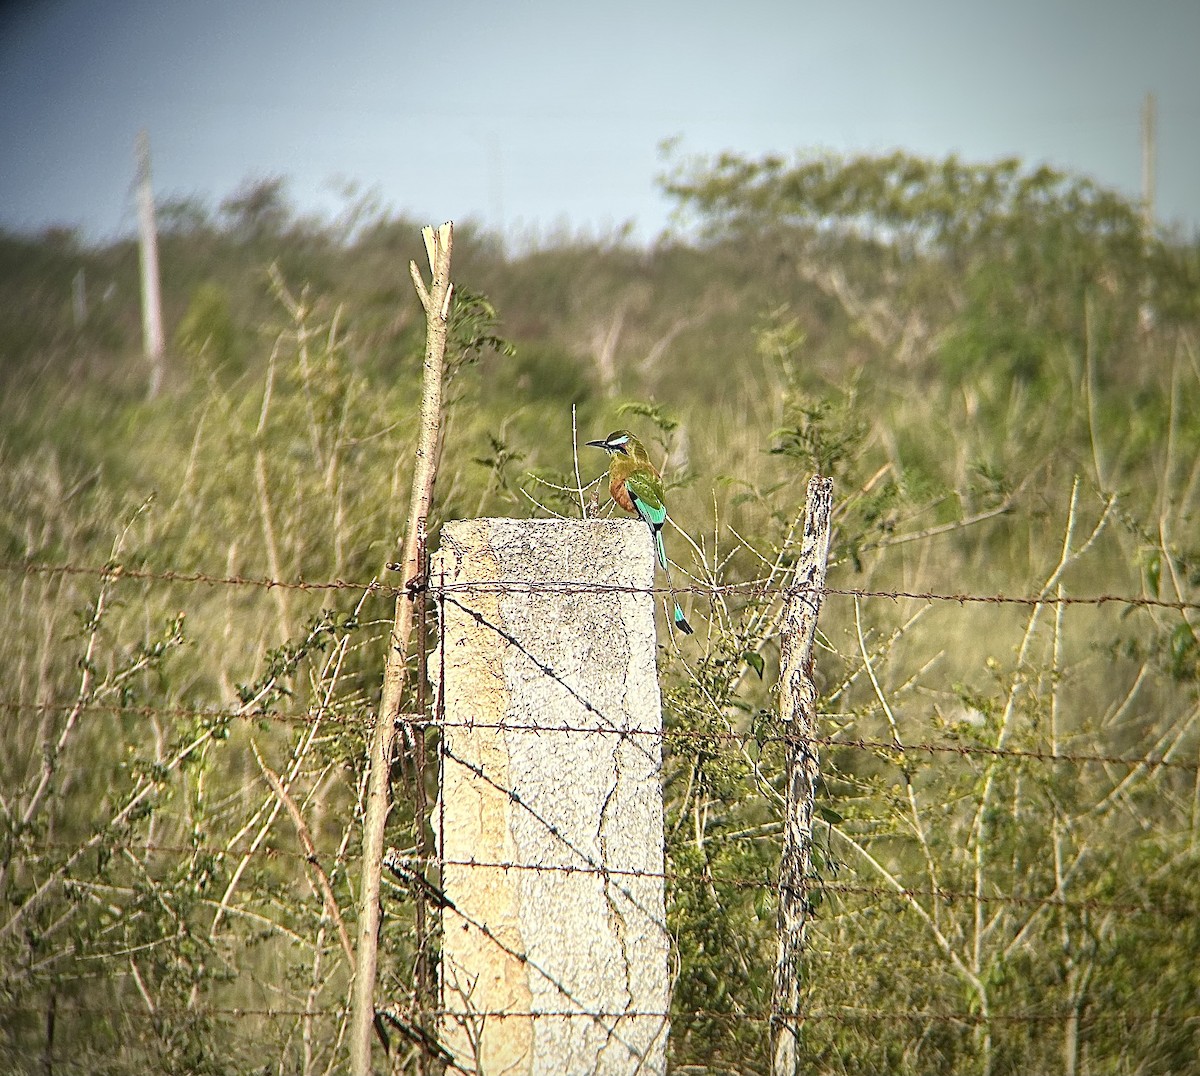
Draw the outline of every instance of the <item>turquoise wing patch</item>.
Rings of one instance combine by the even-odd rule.
[[[666,517],[666,509],[663,500],[661,484],[646,474],[635,472],[626,479],[626,487],[643,517],[656,526],[661,526]]]

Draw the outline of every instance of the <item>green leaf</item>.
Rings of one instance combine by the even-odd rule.
[[[1152,550],[1145,558],[1145,569],[1148,586],[1151,594],[1156,595],[1160,592],[1162,561],[1159,550]]]
[[[748,650],[742,653],[743,660],[755,671],[760,679],[762,679],[764,670],[764,660],[759,652]]]

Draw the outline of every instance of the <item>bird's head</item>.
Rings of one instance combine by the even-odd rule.
[[[627,430],[618,430],[611,433],[603,440],[594,440],[586,443],[590,446],[599,447],[611,454],[624,454],[639,462],[648,461],[649,457],[642,443]]]

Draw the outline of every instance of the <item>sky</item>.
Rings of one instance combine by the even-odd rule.
[[[153,0],[0,0],[0,227],[30,232],[52,225],[78,226],[89,241],[104,242],[135,230],[134,140],[143,127],[149,135],[157,197],[199,196],[212,208],[248,180],[284,176],[297,210],[333,216],[347,206],[346,182],[377,196],[388,210],[428,223],[473,220],[514,239],[569,232],[605,236],[628,224],[643,242],[660,234],[674,205],[658,189],[663,140],[677,139],[677,154],[906,151],[982,162],[1012,155],[1080,173],[1135,198],[1141,195],[1140,111],[1147,92],[1157,100],[1157,205],[1159,220],[1194,234],[1200,220],[1200,0],[792,0],[602,0],[375,0],[208,0],[204,3]]]

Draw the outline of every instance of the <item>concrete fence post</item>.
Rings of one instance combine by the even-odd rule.
[[[441,955],[439,1040],[469,1074],[664,1074],[666,1067],[669,939],[664,914],[661,718],[652,594],[654,562],[646,529],[639,521],[479,519],[445,524],[429,581],[443,631],[431,665],[440,683],[442,789],[432,820],[439,839],[444,907]]]

